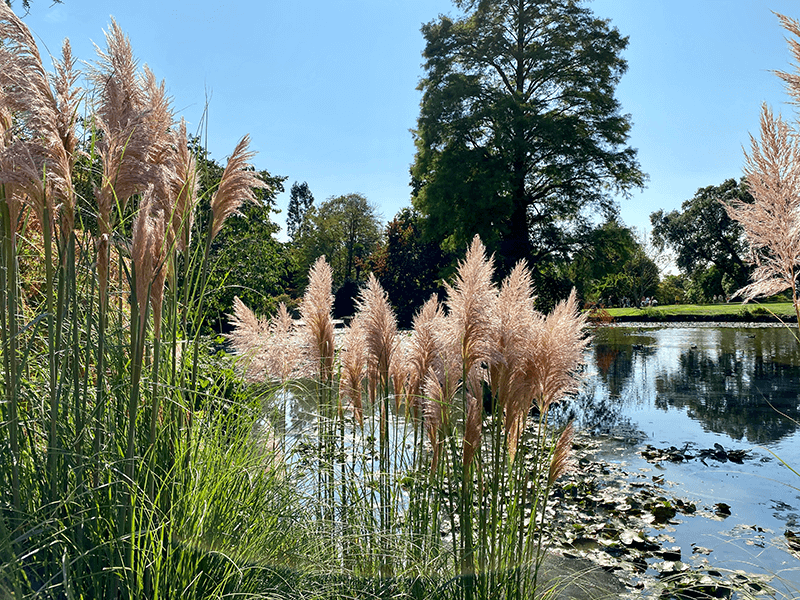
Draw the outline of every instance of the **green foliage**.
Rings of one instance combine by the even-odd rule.
[[[686,291],[685,289],[687,282],[685,277],[680,275],[666,275],[661,281],[656,292],[656,297],[660,305],[683,304],[686,300]]]
[[[335,288],[339,288],[346,282],[355,282],[361,279],[366,260],[378,246],[381,238],[381,223],[375,207],[362,194],[352,193],[346,195],[330,198],[318,207],[311,207],[305,216],[307,223],[303,225],[299,231],[300,235],[295,241],[298,251],[298,269],[304,276],[317,258],[324,255],[332,268]]]
[[[279,228],[271,219],[271,215],[276,214],[275,197],[284,190],[283,183],[287,177],[272,175],[264,169],[258,173],[259,178],[268,183],[269,188],[256,190],[257,204],[244,204],[239,210],[242,216],[235,216],[227,221],[225,226],[212,242],[209,258],[210,267],[202,323],[217,332],[225,328],[226,316],[232,312],[233,299],[236,295],[260,314],[272,314],[277,307],[276,297],[286,294],[290,286],[291,262],[289,250],[274,237]],[[193,252],[197,254],[204,239],[203,232],[209,223],[211,194],[218,186],[224,167],[210,157],[194,138],[193,149],[198,158],[201,198],[198,209],[193,240]]]
[[[676,210],[666,213],[662,210],[652,213],[650,217],[654,241],[662,247],[667,246],[674,251],[678,268],[685,274],[697,280],[694,296],[699,299],[708,294],[713,295],[732,291],[746,285],[751,269],[746,260],[748,245],[741,226],[728,215],[723,204],[736,200],[748,203],[754,202],[744,180],[728,179],[718,186],[709,186],[698,190],[692,198],[683,202],[680,211]],[[717,272],[728,276],[729,281],[723,291],[721,281],[715,281],[712,288],[710,280],[717,275],[704,276],[699,273],[715,266]]]
[[[589,212],[613,215],[616,209],[611,193],[641,186],[646,179],[639,167],[634,150],[626,146],[631,119],[622,113],[613,92],[627,65],[621,54],[628,41],[605,20],[598,19],[575,0],[541,0],[522,4],[505,0],[494,2],[455,2],[466,13],[455,19],[443,16],[421,28],[426,41],[421,109],[415,133],[417,151],[411,171],[414,205],[428,220],[428,235],[448,252],[464,246],[478,233],[506,270],[525,257],[538,269],[541,263],[567,254],[572,241],[567,232],[587,221]]]
[[[612,299],[614,304],[619,304],[625,296],[633,303],[637,299],[654,296],[659,282],[659,270],[656,264],[647,254],[646,249],[633,230],[621,224],[615,219],[609,219],[598,227],[590,228],[580,235],[581,244],[566,270],[581,296],[588,300],[593,301]]]
[[[711,302],[712,298],[723,293],[722,284],[723,278],[723,274],[714,264],[706,269],[697,269],[693,274],[686,288],[686,300],[691,303],[699,304]]]
[[[306,215],[313,207],[314,199],[306,181],[299,185],[296,181],[292,186],[290,192],[290,198],[287,210],[287,217],[286,224],[288,237],[293,241],[297,238],[303,236],[305,232],[300,230],[307,224]]]
[[[422,241],[421,236],[422,223],[420,215],[411,209],[406,208],[399,212],[386,228],[385,235],[385,242],[370,259],[370,266],[388,295],[401,327],[409,327],[418,308],[434,293],[441,293],[443,288],[438,276],[445,263],[445,255],[436,243]]]

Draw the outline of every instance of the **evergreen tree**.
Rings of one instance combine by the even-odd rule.
[[[314,203],[314,198],[309,188],[308,184],[304,181],[301,185],[297,182],[293,183],[290,192],[290,198],[287,211],[287,235],[293,242],[302,234],[302,230],[306,221],[306,216]]]

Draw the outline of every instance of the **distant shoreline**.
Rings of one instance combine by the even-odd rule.
[[[762,304],[719,304],[697,305],[670,305],[642,308],[620,308],[592,309],[587,316],[592,323],[715,323],[736,323],[749,324],[753,323],[776,324],[786,323],[797,324],[797,319],[791,302]]]

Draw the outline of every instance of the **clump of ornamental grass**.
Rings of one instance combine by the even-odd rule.
[[[330,278],[322,258],[314,264],[301,310],[309,354],[318,381],[317,398],[317,516],[327,546],[327,568],[389,580],[392,576],[408,576],[411,595],[419,593],[425,576],[446,580],[455,574],[459,597],[524,597],[535,590],[538,567],[544,551],[546,501],[554,483],[568,469],[573,432],[571,424],[558,435],[547,421],[551,406],[576,390],[587,339],[574,292],[547,316],[536,311],[530,272],[520,263],[498,288],[493,282],[493,262],[476,236],[450,285],[444,305],[434,296],[418,311],[410,337],[398,333],[388,298],[373,275],[360,294],[356,312],[337,352],[332,351]],[[260,340],[247,348],[248,331],[256,331],[258,321],[254,316],[240,319],[233,335],[242,352],[263,351]],[[328,394],[336,387],[338,411]]]
[[[210,368],[201,390],[197,382],[202,360],[207,360],[193,315],[200,314],[209,259],[202,251],[240,204],[253,198],[252,188],[265,186],[252,171],[246,136],[237,147],[212,198],[211,220],[200,229],[203,241],[193,245],[190,234],[198,198],[196,161],[189,150],[185,124],[176,129],[166,86],[135,59],[128,39],[114,21],[89,75],[90,90],[79,90],[76,63],[67,42],[51,76],[44,68],[30,32],[5,4],[0,3],[0,338],[3,347],[0,414],[0,595],[18,598],[41,597],[131,598],[190,597],[207,598],[253,592],[263,579],[261,560],[297,562],[302,534],[293,526],[301,508],[281,460],[258,446],[262,403],[225,368]],[[20,243],[27,238],[42,240],[33,248],[45,276],[32,284],[20,267]],[[289,320],[285,312],[267,328],[276,336],[287,336]],[[34,284],[39,289],[35,304],[26,305],[21,291]],[[287,355],[267,366],[288,378]],[[78,197],[72,183],[87,180],[88,197]],[[79,158],[98,170],[76,172]],[[92,214],[97,226],[81,222],[79,214]],[[182,351],[193,342],[194,353]]]
[[[797,294],[797,279],[800,262],[800,147],[796,125],[786,121],[780,115],[776,116],[767,105],[763,105],[760,120],[760,141],[751,135],[750,153],[745,152],[745,176],[748,188],[754,199],[754,203],[731,202],[725,206],[730,217],[740,223],[750,246],[750,261],[755,267],[751,277],[752,283],[735,292],[734,296],[741,296],[745,302],[760,297],[768,297],[788,289],[792,290],[792,300],[800,327],[800,300]],[[800,22],[783,15],[777,15],[783,27],[795,37],[788,39],[790,50],[796,61],[800,58]],[[795,104],[800,103],[800,76],[796,73],[778,72]]]

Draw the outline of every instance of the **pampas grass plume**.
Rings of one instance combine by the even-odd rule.
[[[340,381],[340,397],[347,402],[353,411],[354,417],[359,425],[363,426],[362,386],[365,377],[366,347],[361,319],[357,317],[351,323],[344,337],[344,346],[340,354],[342,373]]]
[[[332,270],[323,255],[316,260],[309,273],[309,282],[300,306],[300,312],[305,328],[306,343],[311,361],[323,381],[329,382],[333,373],[334,343],[333,324],[331,316],[333,297],[331,292],[332,284]]]
[[[734,293],[747,301],[760,296],[769,296],[790,288],[794,291],[797,274],[796,267],[800,262],[800,142],[796,131],[779,116],[775,117],[770,109],[764,104],[761,116],[761,137],[760,142],[751,135],[751,152],[745,155],[746,161],[744,170],[748,188],[754,199],[754,203],[733,202],[725,206],[730,217],[740,223],[751,246],[751,261],[756,267],[751,276],[753,282]]]
[[[487,358],[490,351],[489,340],[491,329],[491,307],[494,303],[496,291],[492,281],[493,269],[493,259],[486,257],[485,248],[476,234],[464,260],[459,263],[456,279],[453,285],[445,284],[447,295],[447,305],[449,309],[448,322],[450,326],[450,343],[457,345],[460,361],[465,371],[469,371],[473,364],[480,360]]]
[[[369,367],[378,377],[382,386],[388,385],[389,369],[396,344],[397,328],[396,318],[389,303],[388,296],[378,281],[374,274],[370,273],[366,286],[362,292],[358,304],[358,313],[363,329]]]
[[[548,475],[548,486],[552,486],[556,480],[569,470],[570,466],[570,456],[573,444],[574,434],[574,428],[571,420],[557,440],[554,452],[551,459]]]
[[[218,234],[227,218],[237,212],[243,201],[255,202],[253,188],[264,188],[268,187],[266,183],[257,177],[256,173],[250,169],[249,161],[254,157],[254,152],[248,150],[250,140],[249,135],[245,135],[237,145],[225,168],[218,188],[211,200],[212,221],[211,232],[212,239]]]

